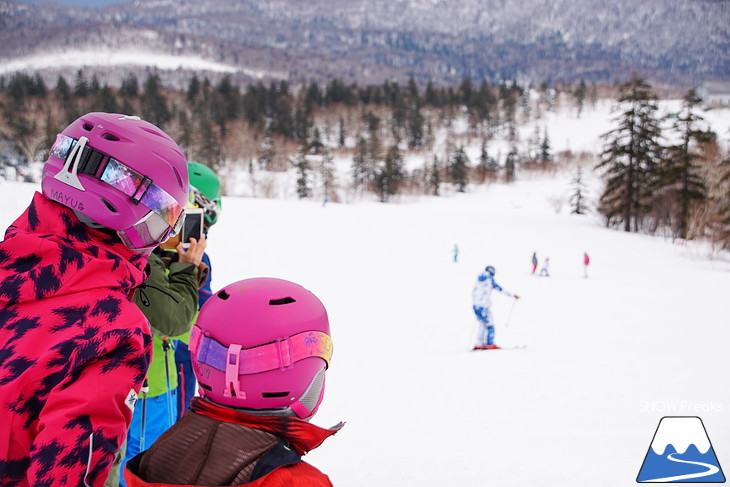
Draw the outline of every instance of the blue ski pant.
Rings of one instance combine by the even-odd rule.
[[[492,345],[494,344],[494,337],[495,333],[494,328],[491,310],[487,307],[472,306],[480,326],[477,336],[477,346]]]
[[[131,459],[142,451],[141,446],[143,401],[146,401],[146,406],[144,430],[144,449],[148,449],[152,443],[177,421],[177,388],[159,395],[143,399],[142,393],[133,412],[132,420],[127,435],[125,456],[121,463],[120,470],[122,472],[127,461]],[[171,422],[168,402],[172,402],[172,420]],[[126,486],[121,475],[120,484]]]

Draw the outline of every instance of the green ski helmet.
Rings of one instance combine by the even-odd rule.
[[[204,209],[205,213],[205,226],[207,228],[215,224],[222,208],[221,201],[220,182],[214,171],[208,167],[200,163],[192,161],[188,161],[188,171],[190,184],[197,190],[195,193],[195,204],[199,207]]]

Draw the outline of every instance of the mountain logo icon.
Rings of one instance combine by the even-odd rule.
[[[676,482],[707,483],[724,483],[726,479],[721,468],[701,418],[692,416],[682,417],[667,416],[662,418],[659,423],[636,480],[639,483],[663,483]]]

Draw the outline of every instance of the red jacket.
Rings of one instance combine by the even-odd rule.
[[[133,289],[146,279],[146,259],[130,250],[114,238],[82,225],[70,210],[36,193],[30,206],[8,229],[0,246],[0,419],[0,486],[102,486],[130,422],[135,398],[145,376],[151,351],[151,339],[148,322],[130,299]]]
[[[342,427],[341,423],[330,429],[321,428],[299,419],[252,415],[216,404],[205,399],[194,398],[190,410],[146,451],[139,454],[125,465],[124,478],[128,487],[162,487],[170,485],[188,486],[225,485],[253,487],[333,487],[329,478],[314,467],[302,461],[301,456],[317,447],[328,437],[336,433]]]

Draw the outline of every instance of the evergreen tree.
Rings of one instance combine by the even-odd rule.
[[[48,90],[43,79],[39,73],[34,74],[33,95],[39,97],[44,98],[47,94]]]
[[[674,131],[679,138],[678,142],[668,148],[666,158],[659,168],[656,195],[665,195],[672,204],[670,211],[673,216],[671,223],[676,235],[681,238],[688,237],[691,210],[697,205],[703,203],[707,196],[707,190],[700,163],[703,158],[702,145],[715,141],[715,134],[706,128],[703,117],[696,113],[701,100],[696,94],[694,90],[689,90],[684,97],[680,112],[675,116],[673,126]]]
[[[719,179],[719,194],[717,208],[717,218],[718,222],[716,230],[714,233],[714,240],[719,241],[724,249],[730,249],[730,154],[729,152],[720,164],[720,169],[722,173]]]
[[[129,73],[121,83],[120,91],[120,95],[124,98],[128,97],[135,98],[139,96],[139,83],[137,78],[135,74]]]
[[[300,199],[310,197],[312,192],[310,180],[311,176],[311,168],[306,156],[306,145],[301,144],[297,152],[297,157],[294,164],[296,169],[297,177],[296,183],[297,185],[297,193]]]
[[[93,73],[91,82],[89,86],[89,94],[92,95],[97,95],[101,89],[101,85],[96,74],[94,74]]]
[[[341,115],[338,120],[338,146],[341,148],[345,146],[346,140],[346,128],[344,119]]]
[[[273,135],[268,125],[264,132],[264,136],[261,142],[258,160],[260,168],[267,170],[273,170],[275,165],[276,151],[273,139]]]
[[[571,214],[577,214],[582,215],[587,213],[588,209],[586,201],[586,187],[583,179],[582,168],[578,167],[576,172],[576,176],[572,179],[573,192],[570,198],[571,210]]]
[[[193,75],[193,76],[189,82],[186,93],[186,98],[189,103],[194,103],[196,102],[201,91],[201,84],[199,79],[197,75]]]
[[[479,160],[477,167],[477,170],[481,183],[488,179],[492,181],[497,179],[499,170],[499,166],[495,158],[489,155],[487,148],[487,140],[483,138],[481,144]]]
[[[516,177],[516,172],[519,161],[519,153],[516,146],[512,145],[510,150],[505,160],[505,183],[513,183]]]
[[[393,196],[397,194],[400,184],[404,181],[405,177],[403,158],[397,145],[395,144],[389,148],[383,161],[376,170],[374,181],[375,187],[379,194],[381,202],[388,202]]]
[[[431,170],[429,176],[429,186],[431,187],[434,196],[440,196],[441,174],[441,166],[438,157],[434,154]]]
[[[95,105],[97,110],[109,113],[117,113],[119,109],[117,101],[112,89],[106,84],[97,92],[96,97]]]
[[[221,159],[221,145],[210,119],[203,114],[199,119],[199,125],[198,130],[200,138],[197,152],[199,161],[212,169],[216,169]]]
[[[336,170],[333,156],[328,149],[325,148],[322,157],[320,172],[320,177],[323,190],[323,195],[326,200],[332,199],[335,182],[335,178]]]
[[[575,95],[577,106],[577,114],[579,119],[581,115],[583,110],[585,100],[587,93],[587,86],[584,80],[585,79],[581,79],[573,94]]]
[[[162,86],[160,78],[158,74],[149,74],[144,84],[143,92],[141,98],[142,117],[149,122],[161,128],[172,118],[172,114],[168,106],[167,100],[162,91]],[[206,122],[211,122],[206,116]]]
[[[355,187],[360,188],[364,187],[369,180],[368,168],[367,164],[368,154],[367,142],[361,133],[357,138],[351,171],[354,185]]]
[[[58,101],[62,110],[66,110],[72,101],[71,89],[67,82],[63,76],[59,75],[57,81],[55,91],[56,98]]]
[[[74,95],[79,98],[85,98],[89,93],[89,87],[82,69],[78,69],[76,76],[74,91]]]
[[[449,166],[449,173],[452,181],[457,187],[457,191],[461,192],[465,192],[469,181],[469,159],[465,151],[463,146],[460,146],[458,150],[456,151],[452,160]]]
[[[183,150],[184,153],[188,154],[193,146],[194,142],[194,128],[192,123],[185,110],[181,110],[178,115],[179,135],[175,140]]]
[[[547,129],[545,129],[544,136],[540,145],[539,161],[543,168],[546,168],[553,160]]]
[[[317,154],[321,154],[325,147],[324,143],[322,141],[321,134],[319,128],[315,126],[313,131],[311,140],[309,144],[309,149],[311,153]]]
[[[600,199],[599,211],[605,216],[608,225],[623,224],[624,231],[638,231],[642,218],[650,209],[650,195],[657,166],[662,156],[662,148],[660,144],[661,130],[656,116],[657,106],[657,97],[650,85],[635,74],[630,81],[621,85],[618,100],[620,113],[615,119],[618,127],[601,136],[605,142],[598,168],[604,170],[605,189]]]

